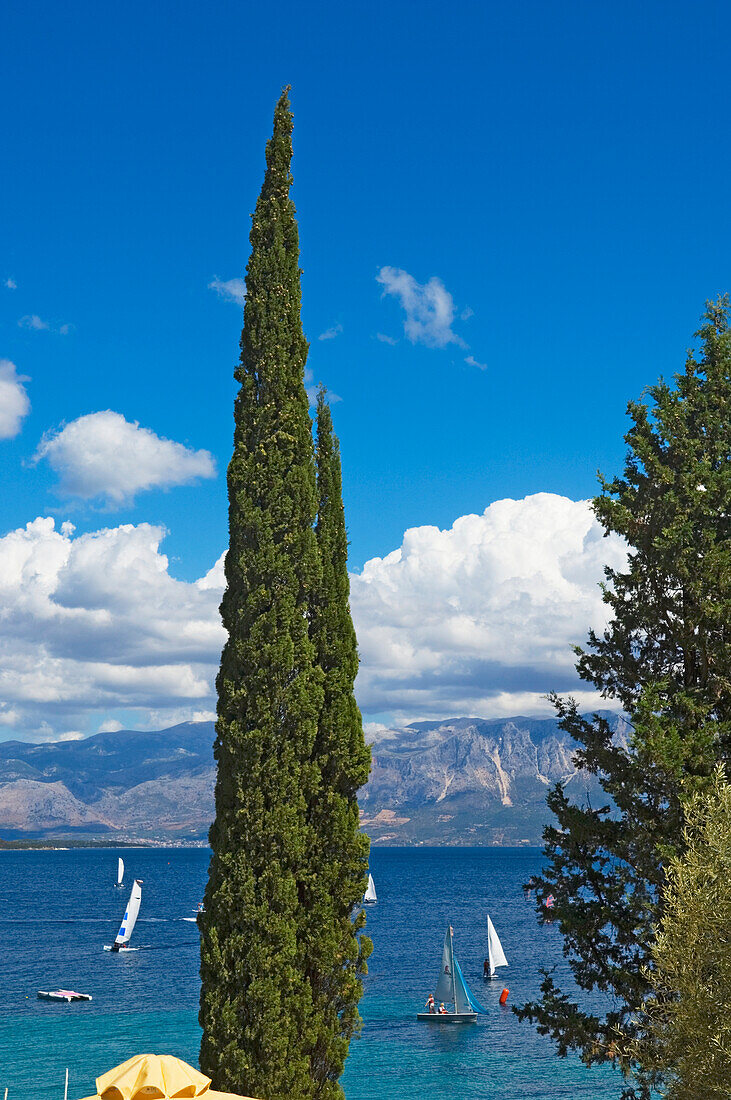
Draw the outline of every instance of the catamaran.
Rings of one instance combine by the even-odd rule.
[[[486,1012],[468,988],[453,949],[453,930],[451,926],[447,930],[444,942],[440,974],[434,996],[430,1001],[433,1007],[431,1011],[417,1013],[417,1020],[438,1023],[459,1023],[476,1022],[478,1013]],[[453,1010],[440,1011],[439,1004],[453,1004]]]
[[[77,1001],[91,1001],[93,996],[70,990],[59,989],[54,991],[38,991],[37,994],[38,999],[52,1001],[59,1001],[69,1003]]]
[[[488,957],[483,968],[483,977],[486,979],[492,979],[496,977],[496,967],[509,966],[502,945],[489,915],[487,917],[487,929]]]
[[[105,945],[104,949],[117,953],[121,951],[138,950],[129,946],[129,942],[138,916],[141,902],[141,892],[142,880],[134,880],[132,890],[119,931],[113,945]]]
[[[377,897],[374,880],[372,874],[369,873],[367,887],[363,901],[367,904],[375,904],[377,901]]]
[[[124,869],[124,862],[122,858],[118,858],[118,864],[117,879],[116,886],[119,887],[123,886]]]

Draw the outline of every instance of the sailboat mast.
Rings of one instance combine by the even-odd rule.
[[[450,944],[450,966],[452,982],[452,990],[453,996],[452,998],[455,1014],[457,1011],[456,986],[454,960],[453,943],[453,930],[451,925],[449,926]]]

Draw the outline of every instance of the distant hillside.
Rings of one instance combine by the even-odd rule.
[[[426,722],[380,733],[373,745],[373,774],[360,799],[363,826],[377,844],[537,844],[546,818],[545,797],[548,787],[558,780],[568,785],[580,802],[587,794],[573,764],[574,743],[558,727],[555,719],[514,718],[504,719],[455,718],[444,722]],[[206,836],[212,815],[215,772],[212,750],[213,722],[181,724],[159,732],[122,731],[95,735],[85,740],[42,744],[0,741],[0,836],[10,840],[20,837],[78,837],[202,841]],[[626,736],[623,718],[613,717],[618,738]],[[602,793],[592,785],[591,796]]]

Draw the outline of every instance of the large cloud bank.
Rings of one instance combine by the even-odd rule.
[[[0,539],[0,721],[8,735],[40,737],[93,730],[114,710],[134,711],[139,717],[138,725],[154,725],[210,711],[213,678],[224,635],[216,612],[221,592],[201,584],[181,582],[169,575],[167,558],[159,551],[164,530],[148,525],[125,525],[75,537],[70,523],[57,530],[53,519],[40,518]]]
[[[406,531],[402,546],[384,558],[372,559],[352,580],[352,606],[363,660],[356,690],[366,717],[388,715],[399,721],[458,714],[499,715],[541,711],[541,694],[552,688],[578,692],[570,646],[606,621],[598,587],[604,563],[622,564],[625,550],[618,538],[605,539],[588,505],[545,493],[523,499],[498,501],[480,515],[463,516],[447,531],[427,526]],[[147,524],[118,526],[75,537],[73,526],[40,518],[0,539],[0,723],[6,736],[38,738],[113,728],[121,713],[126,724],[154,727],[210,714],[214,706],[213,684],[224,635],[217,612],[223,585],[222,558],[197,582],[175,580],[160,548],[165,531]]]
[[[357,690],[364,711],[395,712],[398,717],[461,715],[499,716],[537,711],[546,707],[541,697],[550,690],[570,691],[589,706],[596,700],[576,678],[571,645],[584,641],[588,628],[602,629],[607,613],[598,588],[605,564],[622,565],[627,551],[617,536],[605,537],[588,504],[543,492],[523,499],[496,501],[481,515],[462,516],[448,531],[426,526],[406,531],[402,546],[384,558],[372,559],[352,581],[352,605],[357,627],[362,664]]]

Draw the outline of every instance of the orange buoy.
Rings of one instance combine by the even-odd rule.
[[[508,999],[509,991],[507,988],[503,988],[499,1000],[500,1005],[505,1005]]]

